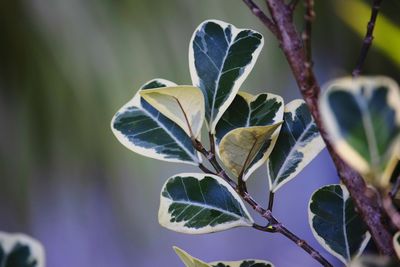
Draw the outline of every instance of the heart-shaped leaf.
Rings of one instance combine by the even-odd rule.
[[[277,123],[277,124],[265,126],[256,126],[244,128],[236,128],[225,135],[222,139],[219,145],[219,151],[220,157],[223,162],[232,172],[232,173],[238,177],[242,177],[245,182],[251,173],[266,161],[272,149],[273,144],[278,135],[277,129],[280,127],[281,123]]]
[[[394,151],[399,141],[400,127],[400,100],[399,87],[393,80],[383,77],[362,77],[358,78],[345,78],[334,80],[325,86],[327,90],[320,101],[320,106],[322,118],[326,129],[329,134],[335,149],[340,156],[350,165],[370,181],[380,186],[384,186],[388,183],[387,179],[380,179],[382,174],[394,155]]]
[[[362,253],[370,239],[370,235],[363,221],[356,211],[354,204],[345,186],[341,185],[329,185],[321,188],[314,192],[309,203],[309,221],[313,234],[317,240],[325,249],[344,263],[348,264],[353,258],[357,257]]]
[[[143,98],[165,116],[180,126],[188,135],[196,138],[199,137],[204,118],[204,98],[200,89],[192,86],[179,86],[173,87],[150,89],[141,91],[140,94]]]
[[[272,263],[266,261],[251,259],[244,260],[238,261],[233,261],[229,262],[223,261],[219,261],[210,263],[206,263],[188,254],[188,253],[177,247],[174,247],[174,249],[177,254],[180,258],[185,264],[186,267],[274,267]]]
[[[205,98],[206,117],[210,132],[214,134],[216,125],[218,121],[233,100],[240,87],[252,69],[261,50],[263,45],[263,38],[261,34],[249,29],[239,29],[232,25],[221,21],[213,20],[208,20],[199,25],[192,37],[189,49],[189,58],[190,72],[193,84],[201,89]]]
[[[37,241],[23,234],[12,234],[0,232],[0,266],[5,267],[45,267],[45,255],[44,250],[41,244]]]
[[[163,226],[174,231],[191,234],[199,234],[220,231],[239,226],[252,226],[253,221],[240,198],[234,190],[221,178],[215,175],[191,173],[182,173],[169,178],[162,188],[159,213],[159,223]]]
[[[181,127],[174,122],[163,115],[140,96],[140,91],[156,88],[171,86],[177,86],[173,83],[162,79],[155,79],[143,85],[139,92],[115,114],[112,120],[111,125],[113,132],[117,138],[124,146],[133,151],[144,156],[156,159],[172,162],[179,162],[197,165],[202,161],[193,146],[190,138]]]
[[[317,127],[312,117],[306,104],[303,100],[295,100],[285,105],[284,122],[280,130],[279,136],[272,152],[267,161],[270,190],[275,192],[283,185],[291,180],[308,164],[312,161],[325,146]]]

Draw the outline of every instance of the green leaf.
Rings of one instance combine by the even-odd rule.
[[[201,89],[205,97],[206,117],[210,132],[215,134],[215,128],[218,121],[233,100],[236,94],[253,67],[263,46],[263,38],[261,34],[249,29],[239,29],[232,25],[221,21],[213,20],[208,20],[199,25],[192,37],[189,49],[189,59],[190,71],[193,84]]]
[[[325,86],[326,91],[320,101],[320,106],[323,122],[337,152],[346,162],[370,181],[379,185],[383,186],[388,183],[387,179],[379,180],[393,157],[395,149],[399,142],[400,126],[400,100],[399,89],[396,83],[391,79],[384,77],[361,77],[356,79],[350,78],[345,78],[334,80]]]
[[[144,99],[165,116],[180,126],[188,135],[188,136],[199,137],[204,118],[205,109],[204,106],[204,98],[200,89],[192,86],[179,86],[175,87],[166,87],[141,91],[140,94]]]
[[[363,221],[356,211],[354,204],[345,186],[341,185],[329,185],[321,188],[314,192],[309,203],[309,222],[313,233],[318,242],[329,252],[346,264],[363,252],[370,238],[370,235]]]
[[[263,164],[267,159],[272,149],[274,143],[278,135],[277,129],[280,127],[281,123],[277,123],[277,124],[265,126],[256,126],[244,128],[237,128],[231,131],[223,137],[219,145],[219,154],[221,159],[227,168],[228,167],[232,172],[232,173],[238,177],[242,175],[244,182],[248,179],[250,173]]]
[[[5,267],[45,267],[45,256],[44,250],[41,244],[37,241],[23,234],[11,234],[3,232],[0,232],[0,266]]]
[[[234,190],[221,178],[215,175],[191,173],[182,173],[169,178],[162,188],[159,213],[159,223],[163,226],[174,231],[191,234],[199,234],[220,231],[239,226],[252,226],[253,221],[240,198]]]
[[[283,120],[284,106],[283,100],[280,96],[268,93],[259,94],[255,96],[244,92],[240,92],[235,96],[234,100],[225,112],[219,121],[216,127],[216,140],[219,145],[222,138],[229,132],[237,128],[244,127],[259,126],[263,126],[275,124]]]
[[[400,232],[398,232],[394,235],[393,240],[393,244],[396,254],[399,260],[400,258]]]
[[[285,105],[284,122],[280,130],[279,136],[272,152],[267,161],[270,190],[275,192],[283,185],[291,180],[305,167],[312,161],[325,146],[317,127],[304,100],[295,100]]]
[[[206,263],[198,259],[193,257],[186,252],[181,249],[177,247],[173,247],[175,251],[177,254],[185,264],[186,267],[274,267],[270,262],[259,260],[251,259],[247,259],[245,260],[228,262],[224,261],[219,261],[210,263]]]
[[[140,91],[156,88],[171,86],[176,86],[174,83],[160,79],[156,79],[150,81],[143,86],[130,101],[123,106],[115,115],[112,120],[111,125],[113,132],[117,138],[124,146],[133,151],[144,156],[156,159],[172,162],[180,162],[190,164],[197,165],[202,161],[192,144],[190,137],[186,134],[184,130],[171,120],[163,115],[140,96]]]

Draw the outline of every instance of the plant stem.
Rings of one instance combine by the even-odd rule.
[[[399,190],[400,186],[400,177],[398,177],[395,181],[395,183],[394,183],[390,192],[390,196],[391,198],[395,198],[396,195]]]
[[[370,19],[367,25],[367,30],[363,42],[359,57],[355,68],[352,73],[353,77],[358,77],[361,72],[369,50],[372,44],[373,39],[374,39],[373,33],[376,22],[381,4],[383,0],[373,0]]]
[[[243,0],[243,1],[249,8],[254,15],[258,17],[263,24],[275,35],[277,35],[276,28],[274,24],[271,20],[271,19],[267,17],[267,15],[251,0]]]
[[[272,212],[274,202],[274,198],[275,194],[272,190],[269,192],[268,208],[268,210],[271,210]]]
[[[302,240],[290,231],[279,222],[272,214],[272,210],[266,210],[255,201],[250,194],[246,191],[241,190],[236,182],[231,179],[223,169],[217,160],[214,154],[210,151],[206,150],[200,141],[194,139],[193,144],[197,151],[203,154],[204,157],[207,158],[210,163],[214,168],[218,175],[228,183],[241,197],[244,200],[258,213],[269,222],[268,226],[264,227],[254,224],[252,228],[266,232],[276,232],[280,233],[288,238],[309,254],[323,266],[328,267],[333,267],[321,254],[309,245],[306,241]]]
[[[344,162],[338,155],[333,148],[329,140],[329,137],[322,123],[318,103],[320,88],[312,68],[310,72],[306,68],[307,59],[305,50],[301,40],[293,22],[292,10],[281,0],[265,0],[271,14],[271,18],[276,26],[278,33],[277,37],[284,54],[288,62],[301,93],[311,112],[323,138],[337,170],[339,177],[348,189],[355,203],[360,214],[367,226],[379,251],[383,254],[392,255],[394,252],[392,244],[392,236],[386,222],[387,218],[378,202],[376,200],[376,195],[366,195],[367,187],[362,177]]]

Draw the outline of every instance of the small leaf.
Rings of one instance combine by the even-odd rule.
[[[259,260],[251,259],[247,259],[245,260],[228,262],[224,261],[220,261],[209,263],[208,264],[198,259],[193,257],[186,252],[181,249],[177,247],[174,247],[174,249],[177,254],[185,264],[186,267],[275,267],[270,262]]]
[[[356,79],[350,78],[345,78],[334,80],[324,87],[328,89],[320,100],[320,106],[322,118],[326,129],[329,134],[335,149],[340,156],[350,165],[370,181],[381,186],[385,186],[388,182],[387,179],[382,180],[378,180],[381,176],[393,156],[395,148],[399,142],[400,126],[400,98],[398,85],[391,79],[384,77],[361,77]]]
[[[198,259],[193,257],[183,250],[175,246],[172,248],[176,251],[175,252],[184,263],[186,267],[211,267],[210,265]]]
[[[276,130],[280,127],[281,123],[267,126],[257,126],[245,128],[237,128],[231,131],[223,137],[219,145],[219,152],[221,159],[227,168],[228,167],[232,172],[232,173],[238,177],[244,173],[243,180],[247,180],[249,176],[248,174],[261,165],[266,161],[272,149],[273,141],[277,138],[278,134]],[[249,167],[253,169],[249,172],[248,171]]]
[[[202,161],[193,146],[190,138],[181,127],[163,115],[148,103],[147,101],[140,97],[140,91],[145,90],[169,86],[176,86],[174,83],[160,79],[155,79],[145,84],[134,97],[119,110],[113,118],[111,124],[113,132],[117,138],[124,146],[133,151],[144,156],[156,159],[172,162],[179,162],[197,165]]]
[[[189,58],[190,72],[193,84],[201,89],[205,98],[206,117],[210,132],[215,134],[215,128],[218,121],[233,100],[240,87],[252,69],[257,59],[263,45],[263,38],[261,34],[249,29],[239,29],[232,25],[221,21],[213,20],[208,20],[200,24],[195,31],[192,37],[189,49]]]
[[[270,190],[275,192],[283,185],[291,180],[305,167],[312,161],[325,146],[318,129],[314,121],[306,104],[303,100],[294,100],[285,106],[284,120],[276,143],[272,152],[267,161]]]
[[[214,175],[190,173],[182,173],[174,176],[168,179],[162,189],[158,219],[161,225],[171,230],[184,233],[193,234],[199,234],[220,231],[239,226],[252,226],[253,221],[240,198],[234,190],[221,178]]]
[[[265,126],[275,124],[283,120],[284,106],[283,100],[280,96],[268,93],[265,93],[254,96],[244,92],[240,92],[235,96],[234,100],[225,112],[219,121],[216,127],[216,139],[217,143],[220,143],[221,139],[229,132],[237,128],[243,127],[260,126]]]
[[[190,136],[198,137],[199,136],[204,119],[204,98],[200,89],[192,86],[179,86],[175,87],[166,87],[141,91],[140,94],[144,99],[165,116],[177,124]]]
[[[394,235],[393,240],[393,244],[396,254],[399,260],[400,258],[400,232],[398,232]]]
[[[23,234],[11,234],[3,232],[0,232],[0,266],[5,267],[45,267],[45,256],[44,250],[41,244],[37,241]]]
[[[355,210],[354,204],[345,186],[341,185],[329,185],[321,188],[313,193],[309,206],[309,221],[313,234],[317,240],[326,250],[346,264],[350,262],[353,258],[358,257],[364,250],[370,238],[370,235],[361,218]]]

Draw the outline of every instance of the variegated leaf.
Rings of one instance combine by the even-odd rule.
[[[351,77],[334,80],[325,86],[327,90],[320,101],[320,106],[322,118],[327,131],[338,154],[350,165],[370,181],[380,186],[384,186],[388,183],[387,179],[379,179],[393,156],[394,150],[399,141],[400,127],[400,97],[398,85],[391,79],[384,77],[361,77],[355,79]]]
[[[159,223],[163,226],[174,231],[191,234],[199,234],[220,231],[239,226],[252,226],[253,221],[240,198],[234,190],[221,178],[217,176],[208,174],[186,173],[182,173],[169,178],[162,188],[159,213]]]
[[[370,235],[363,221],[356,211],[354,204],[345,186],[341,185],[329,185],[321,188],[314,192],[309,203],[309,221],[313,234],[317,240],[326,250],[346,264],[348,264],[353,258],[357,257],[362,253],[370,239]]]
[[[272,263],[266,261],[251,259],[249,259],[237,261],[225,262],[227,261],[219,261],[210,263],[206,263],[188,254],[188,253],[177,247],[174,247],[174,249],[177,254],[180,258],[185,264],[186,267],[274,267]]]
[[[232,25],[221,21],[213,20],[208,20],[199,25],[192,37],[189,49],[189,58],[190,72],[193,84],[201,89],[205,97],[206,117],[210,132],[214,134],[216,125],[218,121],[233,100],[241,85],[251,71],[262,48],[263,44],[263,38],[261,34],[249,29],[239,29]]]
[[[216,140],[218,145],[222,138],[229,132],[237,128],[243,127],[262,126],[275,124],[283,120],[284,106],[282,97],[274,94],[266,93],[260,94],[255,96],[244,92],[239,92],[234,99],[219,121],[216,127]]]
[[[284,121],[280,130],[279,136],[272,152],[267,161],[270,190],[275,192],[283,185],[291,180],[308,164],[312,161],[325,146],[318,129],[314,121],[306,104],[303,100],[295,100],[285,105]]]
[[[191,86],[177,86],[175,87],[167,87],[147,90],[143,90],[139,93],[144,99],[165,116],[177,124],[190,136],[199,137],[204,118],[205,111],[203,94],[199,88]]]
[[[0,232],[0,266],[5,267],[45,267],[45,253],[43,248],[41,244],[37,241],[23,234],[11,234],[3,232]]]
[[[111,125],[113,132],[117,138],[124,146],[133,151],[144,156],[156,159],[173,162],[179,162],[197,165],[201,160],[193,146],[190,138],[181,127],[163,115],[140,96],[140,91],[156,88],[171,86],[177,86],[174,83],[160,79],[155,79],[143,85],[139,92],[115,114],[112,120]]]
[[[393,240],[393,244],[396,254],[399,260],[400,258],[400,232],[398,232],[394,235]]]
[[[220,157],[223,162],[232,172],[236,177],[242,176],[243,180],[246,181],[251,173],[265,162],[272,150],[273,142],[277,137],[278,133],[277,129],[280,127],[281,123],[277,123],[277,124],[265,126],[258,126],[239,128],[232,130],[223,137],[219,145],[219,151]]]

